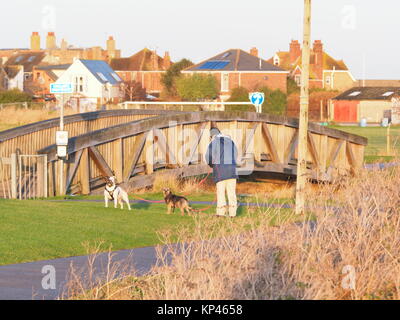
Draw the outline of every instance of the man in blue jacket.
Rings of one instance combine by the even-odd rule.
[[[237,159],[238,153],[237,148],[231,138],[222,134],[221,133],[218,128],[212,128],[210,132],[212,140],[207,149],[206,156],[205,155],[206,161],[213,169],[213,176],[217,189],[217,217],[226,216],[227,211],[226,194],[228,198],[229,208],[228,212],[230,217],[235,217],[237,210],[236,183],[238,178],[237,171]]]

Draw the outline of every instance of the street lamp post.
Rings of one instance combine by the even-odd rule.
[[[296,189],[296,214],[305,214],[305,190],[308,176],[307,169],[308,134],[308,120],[309,98],[309,77],[310,55],[311,22],[311,0],[304,0],[304,30],[302,56],[301,94],[300,101],[299,137],[298,150],[297,178]]]

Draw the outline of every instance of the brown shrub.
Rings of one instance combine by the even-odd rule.
[[[312,121],[322,121],[320,120],[327,121],[328,119],[328,101],[338,95],[338,92],[326,91],[318,91],[310,93],[309,110],[309,119]],[[300,103],[300,95],[297,93],[293,93],[288,97],[287,112],[287,116],[297,118],[299,117]],[[322,112],[322,118],[321,115],[321,100],[323,105]]]

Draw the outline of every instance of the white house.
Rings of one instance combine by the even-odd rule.
[[[74,92],[69,98],[73,104],[77,102],[79,109],[82,104],[103,104],[109,102],[118,103],[123,95],[121,88],[122,80],[106,62],[98,60],[86,60],[76,59],[70,66],[58,79],[55,83],[72,83]]]
[[[5,68],[7,75],[6,88],[7,90],[18,89],[21,91],[24,91],[24,66],[20,66],[16,65],[18,66],[10,66]]]

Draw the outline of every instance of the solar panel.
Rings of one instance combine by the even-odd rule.
[[[222,69],[227,66],[230,62],[231,61],[208,61],[199,67],[199,69],[208,69],[215,70]]]

